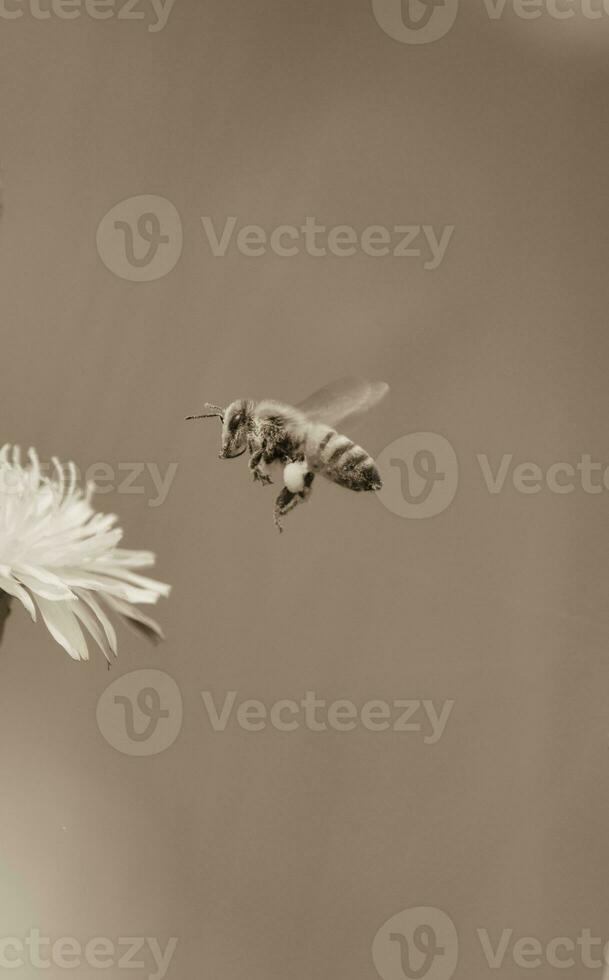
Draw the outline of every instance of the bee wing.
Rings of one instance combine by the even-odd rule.
[[[334,427],[347,419],[352,420],[360,417],[373,408],[385,397],[390,388],[385,382],[372,382],[360,379],[345,378],[323,387],[297,406],[298,410],[304,414],[312,422],[325,424]]]

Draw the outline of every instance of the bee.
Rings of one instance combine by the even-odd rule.
[[[283,488],[276,499],[274,509],[274,521],[279,531],[283,531],[282,518],[298,505],[310,499],[316,475],[320,475],[345,488],[359,492],[375,491],[381,488],[382,482],[374,461],[367,451],[336,430],[335,426],[362,415],[375,406],[384,398],[389,389],[386,383],[344,379],[321,389],[296,407],[269,399],[256,402],[246,399],[233,401],[226,409],[206,403],[206,412],[187,419],[219,418],[222,423],[220,459],[234,459],[249,451],[249,468],[254,480],[264,485],[272,483],[268,467],[277,463],[283,467]]]

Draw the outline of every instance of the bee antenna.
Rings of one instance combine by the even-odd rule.
[[[197,420],[207,418],[219,417],[224,422],[224,409],[217,406],[206,403],[205,408],[210,409],[209,413],[199,415],[195,415],[186,417],[186,420]]]

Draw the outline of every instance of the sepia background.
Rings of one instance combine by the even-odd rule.
[[[410,907],[440,908],[454,921],[460,945],[456,978],[566,975],[545,958],[533,972],[518,965],[511,952],[518,938],[609,937],[607,909],[609,490],[589,491],[519,493],[509,474],[500,493],[489,493],[478,456],[496,473],[504,455],[542,467],[591,458],[608,466],[607,203],[609,16],[523,19],[508,4],[502,17],[491,18],[482,0],[462,5],[452,30],[434,43],[408,44],[387,34],[367,0],[177,0],[163,29],[150,32],[151,5],[140,3],[145,20],[37,18],[25,2],[21,19],[0,19],[4,212],[0,232],[2,291],[2,439],[87,466],[176,465],[167,496],[158,504],[147,468],[131,493],[110,478],[96,504],[119,515],[128,547],[154,549],[158,574],[174,591],[157,609],[167,640],[156,649],[125,631],[112,673],[99,656],[77,665],[19,609],[10,618],[1,653],[1,936],[126,937],[178,938],[171,978],[365,980],[377,976],[371,943],[384,922]],[[185,423],[185,415],[244,396],[298,400],[344,374],[387,380],[391,396],[353,433],[374,456],[410,432],[436,433],[450,442],[459,461],[455,500],[435,518],[408,520],[377,498],[319,485],[278,536],[272,524],[273,489],[252,486],[245,461],[220,462],[218,423]],[[272,703],[315,691],[319,699],[455,702],[441,740],[427,745],[422,731],[246,731],[232,718],[224,732],[213,732],[200,692]],[[424,257],[243,255],[233,243],[224,257],[213,257],[201,217],[272,229],[314,216],[323,226],[455,226],[439,268],[424,269]],[[159,669],[175,680],[183,706],[182,730],[164,751],[141,758],[111,745],[97,721],[97,704],[109,684],[137,669]],[[168,274],[145,283],[108,269],[96,231],[111,207],[143,194],[166,198],[180,214],[184,246]],[[513,930],[501,971],[489,967],[477,931],[486,929],[495,947],[505,929]],[[603,977],[576,953],[569,977]],[[115,967],[106,976],[150,976],[154,970]],[[448,976],[439,955],[430,980]],[[382,980],[409,977],[396,964]],[[84,965],[77,973],[86,980],[101,973]],[[39,969],[12,971],[30,980]]]

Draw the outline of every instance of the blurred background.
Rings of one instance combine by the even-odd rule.
[[[14,0],[0,12],[3,215],[1,227],[3,440],[107,470],[98,508],[119,513],[127,547],[153,549],[173,594],[156,609],[168,637],[158,649],[123,632],[119,659],[109,674],[101,655],[77,665],[19,609],[10,617],[0,655],[1,854],[0,937],[91,937],[179,939],[167,976],[262,980],[272,977],[404,980],[421,968],[423,954],[408,936],[411,970],[393,946],[373,962],[372,941],[383,923],[406,908],[439,907],[453,920],[459,939],[458,979],[490,972],[477,930],[487,930],[493,947],[512,929],[500,975],[508,980],[524,975],[513,954],[517,938],[534,936],[544,949],[535,977],[564,975],[545,953],[553,937],[609,936],[607,868],[609,489],[589,494],[576,477],[573,493],[519,493],[509,472],[501,493],[489,493],[478,456],[485,456],[494,474],[509,453],[513,463],[608,462],[607,188],[609,12],[576,4],[574,18],[558,20],[542,3],[535,20],[518,16],[513,4],[463,3],[447,34],[426,44],[391,35],[398,4],[348,0],[177,0],[164,22],[144,0],[127,17],[121,0],[109,6],[40,6]],[[374,455],[411,432],[435,433],[448,440],[458,458],[458,488],[451,504],[429,519],[408,519],[373,495],[350,494],[318,480],[311,502],[288,517],[281,538],[272,525],[273,488],[252,486],[245,461],[219,462],[219,424],[183,421],[209,401],[270,397],[295,402],[343,374],[387,380],[392,393],[353,435]],[[427,745],[421,731],[243,730],[232,716],[224,732],[214,732],[200,692],[272,703],[313,692],[325,700],[455,702],[441,739]],[[455,229],[438,267],[425,269],[429,248],[421,230],[411,256],[333,255],[248,255],[235,244],[242,226],[301,226],[308,216],[327,227]],[[184,710],[180,731],[165,751],[141,757],[111,744],[96,719],[107,686],[140,669],[164,671],[175,683],[167,707]],[[237,228],[224,256],[214,256],[201,217],[220,233],[232,215]],[[572,977],[603,976],[574,944]],[[451,972],[439,953],[427,977],[444,980]],[[171,477],[159,499],[151,472]],[[130,489],[123,482],[135,463],[142,468]],[[154,977],[150,956],[135,975]],[[84,963],[78,976],[100,975]],[[38,967],[12,971],[30,979]]]

